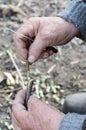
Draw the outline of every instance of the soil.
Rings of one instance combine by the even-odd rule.
[[[22,3],[21,2],[21,6],[17,0],[14,0],[11,4],[21,10],[20,12],[19,10],[15,13],[14,14],[15,10],[9,10],[7,13],[2,11],[2,15],[0,16],[0,130],[12,130],[11,125],[12,124],[11,117],[11,109],[13,101],[15,97],[15,94],[21,89],[21,85],[19,79],[17,71],[9,55],[8,51],[9,49],[9,51],[13,57],[17,65],[23,76],[24,78],[25,74],[25,64],[19,61],[18,57],[16,57],[15,50],[13,43],[13,36],[14,34],[8,30],[8,28],[12,29],[16,31],[27,18],[38,16],[55,16],[67,6],[68,0],[48,0],[44,1],[36,0],[27,0]],[[35,93],[40,99],[52,105],[58,109],[62,110],[62,106],[65,98],[67,95],[79,92],[86,92],[86,87],[85,89],[86,83],[86,47],[85,42],[77,38],[74,38],[73,40],[66,45],[61,47],[57,47],[58,51],[58,53],[45,60],[40,60],[32,65],[30,68],[31,72],[30,77],[32,77],[36,79],[33,89],[33,94]],[[8,72],[13,78],[15,82],[16,83],[8,83],[9,76],[6,76],[6,74],[2,74],[6,72]],[[3,3],[3,1],[0,1],[0,8]],[[2,81],[1,79],[2,77],[3,79]],[[7,2],[6,7],[8,4]],[[11,11],[12,13],[9,12]]]

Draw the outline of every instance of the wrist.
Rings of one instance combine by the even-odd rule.
[[[71,0],[71,1],[67,7],[66,7],[64,11],[58,14],[58,16],[62,18],[75,25],[77,29],[78,28],[80,32],[78,35],[79,37],[86,40],[86,19],[85,21],[86,17],[86,2],[83,1],[85,0]]]
[[[80,31],[74,24],[69,21],[68,21],[64,18],[58,16],[58,18],[60,21],[61,23],[62,21],[62,25],[63,24],[68,28],[66,29],[70,31],[70,34],[71,32],[74,37],[75,37],[80,35]]]
[[[60,126],[59,130],[69,130],[67,129],[71,130],[75,130],[73,129],[78,130],[82,130],[83,123],[86,118],[86,115],[82,115],[74,113],[69,113],[65,115],[61,123],[60,122]]]

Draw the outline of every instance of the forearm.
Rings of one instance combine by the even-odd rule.
[[[60,125],[60,126],[59,130],[82,130],[83,126],[83,123],[86,118],[86,115],[82,115],[74,113],[69,113],[65,115]]]
[[[86,40],[86,2],[83,1],[85,0],[72,0],[69,4],[65,9],[65,10],[57,15],[62,18],[63,18],[67,21],[74,24],[79,30],[80,30],[81,34],[79,37],[85,40]]]

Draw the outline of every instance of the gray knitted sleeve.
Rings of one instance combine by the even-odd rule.
[[[86,119],[86,115],[82,115],[74,113],[70,113],[66,114],[61,123],[60,126],[59,130],[82,130],[82,126],[85,119]]]
[[[81,33],[81,38],[85,40],[86,40],[86,0],[71,0],[71,1],[67,7],[66,6],[65,10],[57,15],[58,16],[63,18],[67,21],[74,24],[80,31]]]

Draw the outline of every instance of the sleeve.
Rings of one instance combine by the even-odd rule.
[[[86,0],[71,0],[71,1],[67,7],[66,7],[64,11],[58,14],[57,16],[63,18],[67,21],[74,24],[79,30],[80,30],[81,34],[79,37],[86,41]]]
[[[86,118],[86,115],[82,115],[74,113],[69,113],[65,115],[60,125],[60,126],[59,130],[82,130],[83,128],[83,123]]]

